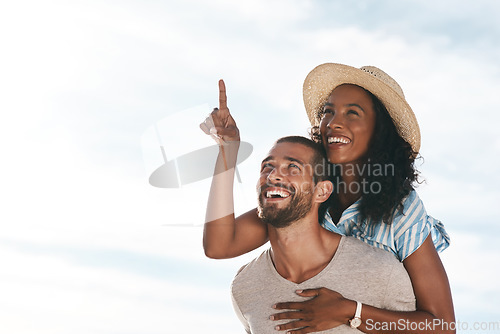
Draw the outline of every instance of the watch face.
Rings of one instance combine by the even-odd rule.
[[[350,321],[350,325],[352,328],[356,328],[360,326],[361,324],[361,319],[359,318],[355,318]]]

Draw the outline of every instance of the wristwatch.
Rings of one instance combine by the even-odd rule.
[[[362,302],[361,304],[358,300],[357,303],[356,301],[357,305],[355,313],[354,318],[350,320],[350,327],[354,329],[358,328],[361,324],[362,322],[361,318]]]

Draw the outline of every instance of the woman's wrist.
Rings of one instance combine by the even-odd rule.
[[[227,142],[223,142],[223,143],[219,145],[219,158],[221,158],[223,162],[224,168],[225,171],[236,167],[237,161],[238,152],[240,144],[240,142],[238,141],[229,141]]]
[[[350,325],[350,321],[354,318],[356,312],[357,302],[353,300],[346,299],[343,303],[344,306],[342,308],[343,323],[347,325]]]

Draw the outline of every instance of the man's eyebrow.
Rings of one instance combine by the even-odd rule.
[[[298,159],[293,157],[287,156],[285,156],[284,159],[288,161],[295,162],[303,166],[305,165],[305,163]],[[273,160],[274,160],[274,158],[273,156],[269,156],[262,160],[261,164],[263,164],[268,161]]]
[[[303,162],[300,160],[299,159],[287,156],[284,158],[289,161],[295,162],[301,165],[302,166],[306,165],[303,163],[305,162]]]
[[[266,162],[274,159],[274,158],[273,156],[270,156],[266,157],[266,158],[262,160],[261,164],[265,163]]]

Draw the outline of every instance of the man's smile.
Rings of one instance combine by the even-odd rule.
[[[284,200],[290,198],[293,194],[290,190],[284,187],[275,186],[271,186],[269,187],[265,187],[262,191],[262,195],[264,198],[265,202],[279,202]]]

